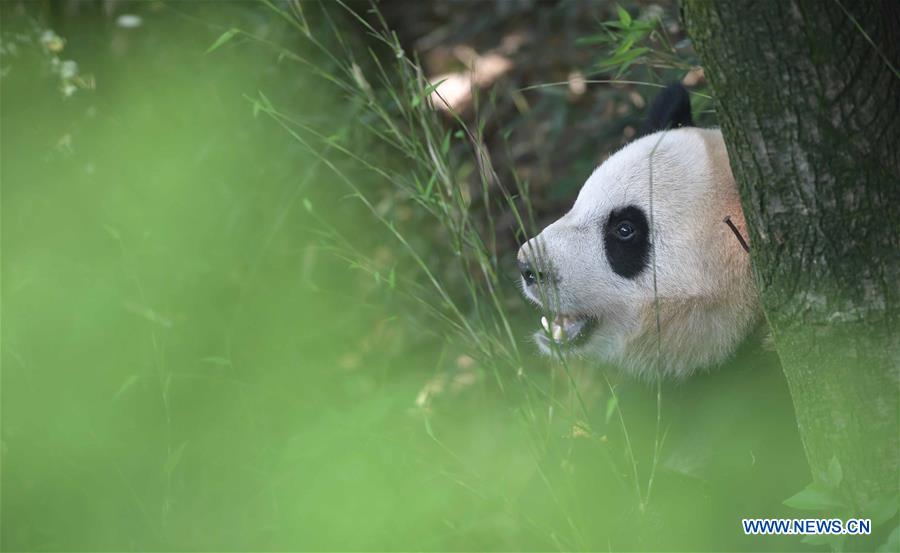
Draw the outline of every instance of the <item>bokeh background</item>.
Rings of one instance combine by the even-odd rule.
[[[695,115],[701,124],[715,124],[700,70],[671,2],[382,2],[378,3],[136,2],[73,0],[0,3],[0,126],[2,214],[2,550],[770,550],[799,549],[799,537],[744,537],[739,519],[796,515],[781,503],[809,481],[786,387],[775,356],[750,343],[729,368],[682,383],[637,383],[596,362],[539,357],[529,338],[541,314],[518,298],[515,252],[524,237],[566,211],[591,169],[632,137],[659,84],[681,79],[694,91]],[[648,24],[623,51],[622,28]]]

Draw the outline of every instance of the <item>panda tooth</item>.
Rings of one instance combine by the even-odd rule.
[[[554,323],[553,327],[552,336],[555,341],[561,343],[564,339],[565,335],[564,328]]]
[[[541,319],[541,324],[544,330],[549,332],[550,330],[548,319],[547,320],[546,316],[542,316]]]

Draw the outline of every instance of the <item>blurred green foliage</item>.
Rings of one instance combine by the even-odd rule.
[[[570,99],[556,87],[520,91],[532,83],[554,81],[558,67],[524,80],[526,49],[501,91],[517,91],[531,108],[516,112],[514,96],[495,93],[458,120],[430,114],[428,82],[395,70],[407,37],[374,39],[379,20],[360,5],[325,12],[296,5],[153,3],[115,5],[111,14],[88,2],[81,11],[46,14],[37,4],[2,3],[2,340],[2,548],[6,550],[365,550],[780,549],[799,546],[793,537],[743,537],[740,516],[780,516],[792,512],[780,502],[808,481],[786,390],[773,355],[752,351],[732,370],[662,387],[662,450],[655,460],[659,433],[656,390],[579,359],[566,366],[536,356],[527,338],[538,317],[517,298],[511,262],[517,230],[508,213],[535,209],[537,224],[565,204],[603,151],[626,139],[622,130],[636,121],[638,100],[616,108],[629,91],[602,89],[600,98]],[[472,145],[486,144],[501,182],[520,195],[511,200],[484,184]],[[524,12],[496,12],[469,41],[494,40],[506,24],[521,28]],[[417,148],[431,145],[448,174],[432,180]],[[586,111],[603,124],[595,132],[571,123]],[[586,46],[575,66],[588,70],[599,55]],[[477,330],[468,339],[456,329],[463,320]],[[555,7],[537,22],[568,16]],[[551,189],[559,169],[571,183]],[[386,140],[392,120],[404,130]],[[509,323],[511,338],[491,325]],[[424,277],[425,267],[446,295]]]

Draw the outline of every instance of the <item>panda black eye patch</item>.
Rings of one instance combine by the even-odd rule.
[[[649,227],[646,215],[641,209],[635,206],[629,206],[611,211],[605,223],[603,235],[606,257],[613,271],[621,277],[631,279],[639,275],[648,264],[650,244],[649,239]]]

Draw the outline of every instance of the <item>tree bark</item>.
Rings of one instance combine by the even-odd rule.
[[[874,500],[898,495],[900,364],[898,360],[898,258],[900,254],[900,84],[900,12],[896,1],[814,0],[770,1],[748,0],[731,1],[683,0],[682,13],[712,89],[733,172],[739,185],[751,241],[751,255],[763,306],[790,389],[813,480],[825,482],[834,457],[843,469],[840,488],[859,514]]]

